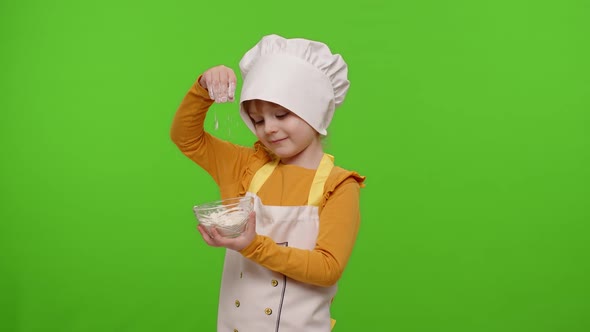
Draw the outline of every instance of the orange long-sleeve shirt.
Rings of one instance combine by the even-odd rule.
[[[360,223],[359,194],[365,178],[355,172],[347,171],[339,167],[334,167],[325,185],[323,201],[320,206],[320,221],[319,232],[315,248],[311,250],[280,246],[267,236],[257,235],[253,242],[240,252],[244,256],[269,269],[301,282],[328,287],[336,283],[344,270],[352,251],[357,235]],[[171,129],[171,138],[182,152],[211,175],[219,187],[222,198],[240,196],[244,195],[256,171],[267,162],[272,159],[260,142],[256,142],[253,147],[244,147],[219,139],[204,131],[204,123],[207,111],[213,102],[209,97],[208,92],[196,82],[187,93],[176,112]],[[299,206],[307,204],[308,193],[316,171],[292,165],[279,164],[258,193],[263,204],[268,205]]]

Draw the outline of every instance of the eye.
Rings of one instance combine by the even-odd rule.
[[[250,117],[252,122],[255,126],[258,125],[262,124],[265,121],[262,119],[256,119],[252,117]]]
[[[276,118],[281,119],[287,117],[290,113],[291,112],[287,112],[283,113],[280,113],[275,115]]]

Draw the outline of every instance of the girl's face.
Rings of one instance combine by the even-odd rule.
[[[290,164],[308,168],[316,168],[323,154],[320,136],[310,125],[298,116],[287,109],[277,104],[260,100],[254,100],[250,101],[246,101],[244,106],[254,126],[257,138],[271,151],[280,158],[284,164]]]

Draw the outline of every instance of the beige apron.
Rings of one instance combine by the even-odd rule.
[[[226,250],[218,313],[218,332],[327,332],[331,330],[330,303],[337,290],[336,285],[329,287],[321,287],[299,282],[263,267],[245,258],[238,251]],[[334,165],[332,156],[325,154],[316,172],[311,188],[306,206],[264,206],[257,195],[258,191],[277,166],[278,161],[271,162],[263,166],[255,175],[246,194],[254,197],[257,221],[256,228],[258,234],[269,236],[279,245],[311,250],[315,247],[319,228],[319,218],[318,207],[321,202],[325,183]]]

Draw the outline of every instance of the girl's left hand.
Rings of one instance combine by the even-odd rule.
[[[223,237],[215,228],[211,228],[210,235],[202,225],[198,224],[198,229],[205,242],[210,246],[217,247],[224,247],[236,251],[240,251],[249,245],[256,237],[256,215],[254,211],[249,214],[249,219],[245,228],[244,232],[237,237],[233,238],[229,238]]]

